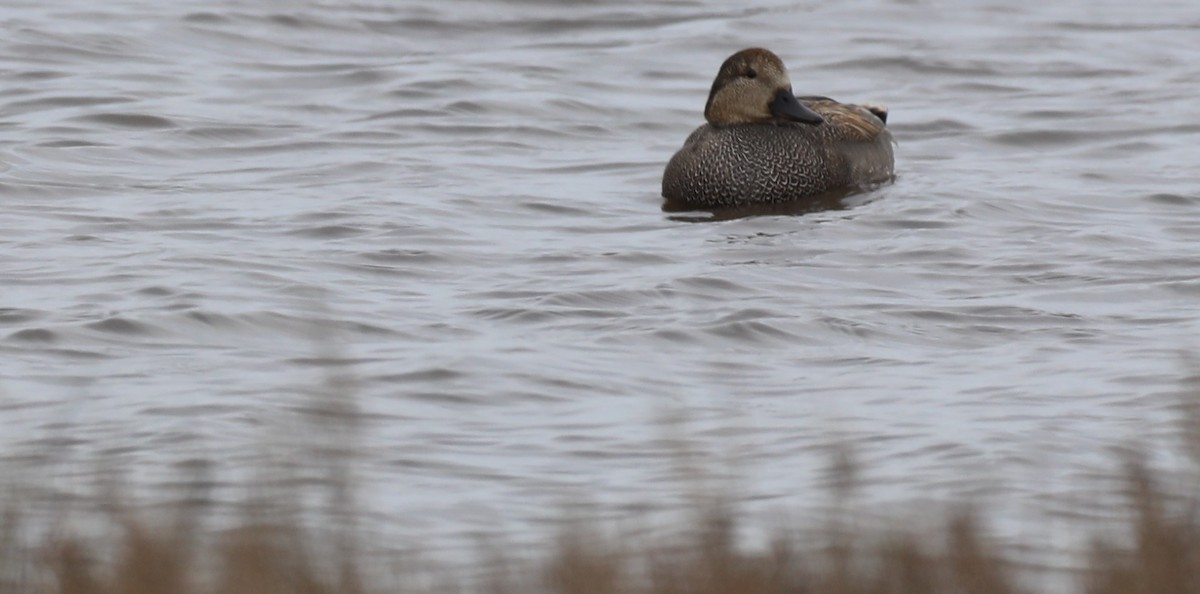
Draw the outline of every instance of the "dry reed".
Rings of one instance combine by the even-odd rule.
[[[541,562],[510,562],[486,583],[466,590],[505,594],[540,592],[559,594],[939,594],[1014,594],[1040,591],[1023,585],[1019,569],[1006,561],[1002,547],[984,535],[975,513],[953,513],[944,519],[940,539],[922,539],[913,532],[880,536],[836,534],[825,530],[780,534],[766,552],[744,552],[735,543],[732,514],[717,511],[706,513],[686,536],[653,543],[632,543],[579,528],[566,530]],[[249,521],[215,535],[202,533],[199,521],[167,522],[161,527],[130,512],[112,512],[120,530],[109,540],[86,539],[61,532],[29,545],[18,544],[23,516],[14,512],[5,515],[0,532],[0,555],[7,570],[0,592],[28,594],[354,594],[448,590],[399,584],[417,581],[394,575],[387,579],[356,555],[371,542],[348,548],[322,541],[338,531],[316,530],[281,516],[272,524]],[[1125,472],[1129,496],[1128,538],[1111,536],[1093,542],[1075,591],[1090,594],[1200,594],[1200,528],[1196,499],[1170,496],[1160,487],[1161,479],[1140,459],[1128,462]]]
[[[950,512],[937,521],[940,531],[926,526],[876,535],[824,528],[779,533],[766,551],[748,552],[736,545],[734,515],[720,505],[699,512],[690,530],[652,542],[635,541],[580,528],[566,528],[541,561],[504,561],[481,580],[450,575],[433,580],[382,570],[363,551],[405,548],[377,546],[356,530],[349,472],[350,456],[329,456],[333,509],[310,515],[255,510],[229,530],[206,529],[194,508],[183,507],[175,519],[159,524],[110,502],[109,521],[119,528],[110,538],[84,538],[59,529],[29,542],[24,525],[34,521],[13,505],[0,521],[0,594],[347,594],[468,591],[495,594],[1010,594],[1042,592],[1016,564],[1006,561],[1005,546],[985,535],[986,510]],[[1200,594],[1200,496],[1163,488],[1165,482],[1187,479],[1155,470],[1144,458],[1129,456],[1113,473],[1123,476],[1128,513],[1120,534],[1105,530],[1082,555],[1085,567],[1067,590],[1084,594]],[[1186,452],[1200,469],[1200,407],[1182,407]],[[848,474],[831,489],[857,489],[852,460],[836,459],[835,467]],[[330,413],[341,423],[353,417],[353,409],[344,407]],[[312,526],[312,516],[337,525]],[[500,560],[502,550],[488,552]]]

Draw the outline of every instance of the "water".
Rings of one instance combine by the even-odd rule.
[[[737,9],[715,1],[645,3],[459,2],[451,3],[227,2],[10,2],[0,12],[0,279],[0,397],[7,464],[86,471],[63,460],[114,459],[153,486],[175,480],[178,466],[208,459],[218,477],[270,462],[260,444],[283,438],[308,443],[322,393],[352,393],[362,418],[350,438],[365,504],[400,530],[457,551],[482,534],[544,539],[569,507],[585,500],[607,518],[635,518],[696,491],[698,465],[758,519],[825,499],[830,444],[851,443],[878,503],[990,496],[1034,514],[1063,508],[1087,477],[1112,466],[1109,448],[1132,438],[1170,443],[1183,361],[1200,332],[1200,125],[1192,116],[1200,74],[1200,13],[1192,2],[941,2],[758,3]],[[715,69],[733,50],[769,46],[788,63],[797,93],[887,102],[897,145],[897,183],[847,200],[842,210],[695,223],[659,209],[661,168],[697,124]],[[221,482],[214,498],[237,499]]]

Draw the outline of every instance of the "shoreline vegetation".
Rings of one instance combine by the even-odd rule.
[[[356,409],[352,400],[326,398],[306,411],[323,426],[317,435],[305,432],[311,451],[285,459],[274,475],[251,472],[239,487],[254,496],[234,514],[215,508],[205,491],[213,482],[204,463],[189,465],[181,501],[171,505],[129,504],[118,482],[99,486],[99,511],[38,513],[47,503],[22,507],[19,502],[40,485],[7,485],[9,494],[0,523],[0,594],[341,594],[478,592],[488,594],[1016,594],[1051,592],[1090,594],[1200,594],[1200,398],[1181,398],[1181,456],[1191,461],[1184,470],[1166,471],[1153,466],[1144,450],[1129,448],[1114,457],[1112,484],[1123,503],[1123,513],[1094,528],[1092,541],[1076,554],[1076,569],[1058,571],[1053,587],[1013,561],[1019,551],[1035,550],[1046,543],[1000,541],[988,536],[989,509],[952,504],[938,517],[897,517],[881,531],[862,526],[852,507],[838,506],[824,527],[777,529],[769,545],[750,552],[738,544],[738,519],[732,504],[710,497],[696,497],[696,509],[684,511],[692,520],[665,536],[623,537],[595,524],[572,523],[542,549],[529,552],[484,545],[475,564],[458,568],[431,567],[387,551],[420,550],[419,543],[376,542],[355,502],[353,468]],[[843,450],[833,454],[834,480],[828,488],[837,501],[848,500],[846,491],[870,488],[856,482],[853,456]],[[331,379],[323,388],[332,393],[351,392],[350,386]],[[72,516],[87,516],[88,522],[73,522]]]

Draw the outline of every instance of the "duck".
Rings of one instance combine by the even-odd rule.
[[[706,123],[694,130],[666,165],[662,181],[663,208],[709,209],[795,202],[836,191],[872,187],[894,179],[893,137],[886,126],[888,108],[874,104],[852,105],[821,96],[795,96],[785,64],[775,53],[763,48],[748,48],[731,55],[721,66],[712,85],[704,111]]]

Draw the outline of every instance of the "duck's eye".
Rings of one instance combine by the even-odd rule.
[[[757,73],[753,68],[749,68],[745,73],[745,77],[752,79],[756,78],[757,74]]]

